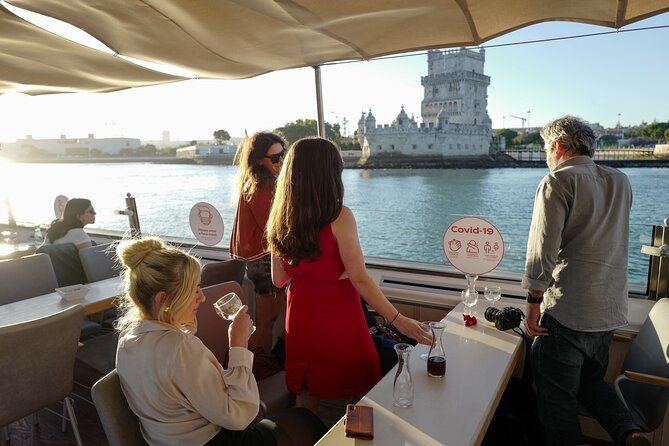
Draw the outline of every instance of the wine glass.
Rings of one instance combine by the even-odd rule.
[[[232,320],[237,313],[239,311],[243,304],[240,297],[234,292],[230,292],[217,300],[213,305],[218,315],[224,319],[228,320]],[[253,334],[257,328],[253,324],[251,334]]]
[[[501,288],[498,286],[486,286],[484,292],[484,296],[489,302],[493,302],[492,303],[493,308],[495,306],[495,302],[501,299]]]
[[[462,301],[465,306],[465,314],[469,315],[469,316],[473,315],[473,309],[477,303],[478,299],[478,292],[474,290],[462,290],[461,295]]]

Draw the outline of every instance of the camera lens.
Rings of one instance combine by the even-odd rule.
[[[486,320],[492,323],[495,323],[500,314],[500,310],[494,307],[488,307],[485,311],[484,316]]]

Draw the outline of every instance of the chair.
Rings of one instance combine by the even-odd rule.
[[[669,401],[669,297],[658,300],[651,310],[639,333],[631,344],[630,349],[623,363],[623,373],[614,380],[614,387],[618,395],[629,409],[636,423],[641,427],[644,432],[652,432],[662,424]]]
[[[106,243],[108,244],[95,245],[78,250],[78,256],[87,282],[94,282],[114,277],[119,275],[120,271],[118,267],[116,254],[113,248],[113,243]],[[116,309],[110,309],[99,315],[98,320],[101,325],[106,328],[112,328],[114,320],[118,317]],[[107,373],[112,369],[108,369],[103,372]]]
[[[57,279],[50,258],[47,254],[41,253],[12,259],[0,261],[0,301],[0,305],[6,304],[41,295],[54,292],[58,285]]]
[[[116,254],[112,247],[112,242],[107,244],[95,245],[79,250],[79,257],[88,282],[94,282],[110,278],[119,275],[119,270],[117,266],[117,259]]]
[[[228,260],[208,263],[203,265],[201,273],[201,286],[206,287],[217,284],[230,281],[235,281],[242,287],[245,275],[245,262],[235,259],[230,259]]]
[[[99,416],[110,446],[140,446],[149,444],[144,439],[141,433],[139,419],[131,409],[121,388],[120,379],[117,373],[116,368],[95,383],[92,388],[91,395]]]
[[[200,306],[197,315],[197,329],[196,334],[224,367],[227,363],[229,346],[227,331],[231,322],[220,317],[214,309],[213,304],[220,297],[230,292],[234,292],[240,296],[243,304],[247,304],[247,300],[240,285],[234,281],[230,281],[206,287],[201,287],[206,299],[205,304]]]
[[[77,445],[82,445],[70,396],[73,386],[73,382],[75,355],[78,347],[79,332],[84,313],[83,307],[76,305],[55,314],[25,322],[0,327],[0,393],[2,400],[0,407],[0,426],[4,426],[36,412],[57,401],[63,401],[68,415],[67,420],[71,422]]]
[[[245,305],[247,300],[241,287],[235,280],[206,287],[201,289],[208,301],[199,307],[197,318],[198,323],[196,335],[200,338],[205,346],[211,350],[221,364],[225,367],[227,363],[229,344],[227,333],[230,322],[219,317],[213,307],[213,303],[220,297],[233,291],[239,295]],[[260,398],[266,407],[266,412],[270,414],[279,409],[292,407],[294,403],[294,395],[287,390],[285,383],[285,372],[281,371],[258,382]]]
[[[50,257],[57,280],[60,287],[68,286],[76,284],[83,284],[88,281],[79,257],[79,249],[72,243],[66,243],[64,244],[49,244],[40,246],[36,252],[46,254]]]

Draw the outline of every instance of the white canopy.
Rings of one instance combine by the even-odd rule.
[[[669,10],[669,0],[322,0],[36,0],[6,0],[13,5],[65,21],[84,30],[120,54],[152,62],[176,66],[194,73],[203,78],[226,79],[241,79],[276,70],[317,65],[338,60],[362,60],[384,55],[427,49],[477,45],[500,35],[531,24],[547,21],[572,21],[617,28]],[[106,91],[99,85],[106,83],[110,89],[165,82],[176,78],[146,75],[146,70],[119,69],[118,59],[104,54],[99,56],[116,62],[86,64],[92,50],[54,45],[55,36],[38,36],[35,30],[23,30],[30,38],[22,45],[4,46],[10,32],[3,22],[0,31],[0,93],[10,90],[16,85],[34,85],[37,94],[40,84],[47,91],[70,91],[77,90]],[[10,70],[6,70],[5,59],[20,59],[26,62],[12,64]],[[79,65],[89,66],[91,70],[81,70]],[[110,65],[118,70],[110,72]]]
[[[30,94],[38,94],[72,92],[103,92],[175,81],[183,79],[147,69],[108,54],[82,46],[48,32],[21,19],[0,6],[0,93],[19,92]]]

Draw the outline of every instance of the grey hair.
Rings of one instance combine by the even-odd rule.
[[[566,152],[571,153],[580,153],[592,157],[595,151],[595,144],[596,138],[592,129],[585,121],[573,116],[568,115],[554,120],[544,126],[540,133],[541,136],[547,144],[558,141],[564,146]]]

